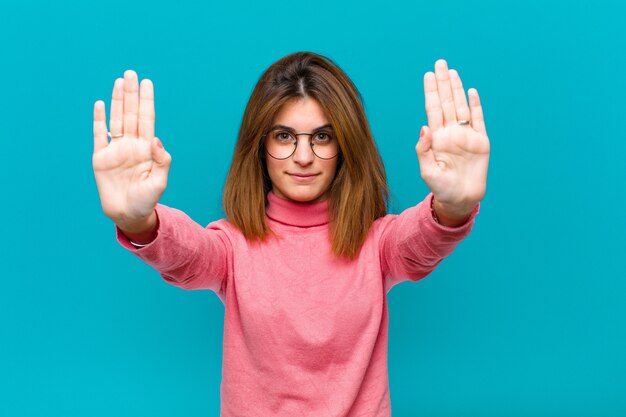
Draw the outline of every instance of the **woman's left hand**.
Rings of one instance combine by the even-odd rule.
[[[465,218],[484,196],[486,191],[486,183],[490,150],[490,144],[486,131],[480,99],[476,89],[468,89],[469,107],[461,80],[457,72],[453,69],[449,70],[445,60],[440,59],[435,64],[435,73],[427,72],[424,77],[425,103],[428,121],[428,126],[423,127],[416,149],[422,177],[434,195],[438,214],[443,214],[450,218]],[[460,121],[470,121],[462,125]]]

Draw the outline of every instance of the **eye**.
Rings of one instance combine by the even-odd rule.
[[[319,132],[315,134],[314,138],[313,138],[316,143],[320,143],[321,144],[330,142],[333,138],[331,134],[327,132]]]
[[[288,142],[294,140],[289,132],[281,131],[279,131],[274,134],[274,139],[275,139],[282,142]]]

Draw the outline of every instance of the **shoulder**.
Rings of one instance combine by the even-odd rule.
[[[397,214],[387,214],[383,216],[376,219],[371,226],[366,239],[366,243],[374,243],[378,244],[381,239],[386,233],[390,226],[397,220],[398,216]]]
[[[209,223],[206,227],[208,229],[214,229],[221,230],[228,233],[242,233],[236,227],[225,218],[221,218],[221,219],[216,220]]]
[[[378,242],[390,239],[394,240],[408,233],[413,234],[420,231],[423,227],[436,224],[430,212],[429,200],[430,194],[416,205],[407,208],[403,210],[398,214],[388,214],[377,219],[372,226],[372,236],[376,238]]]
[[[239,240],[245,238],[240,230],[225,218],[223,218],[210,222],[204,229],[211,231],[216,231],[225,237],[227,237],[230,241],[234,243]]]
[[[399,214],[387,214],[384,216],[380,217],[375,220],[371,228],[371,232],[375,233],[380,232],[386,228],[386,227],[397,219],[398,215]]]

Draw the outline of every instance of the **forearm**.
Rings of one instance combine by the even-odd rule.
[[[394,277],[409,277],[414,280],[427,275],[440,263],[442,259],[450,255],[456,247],[470,232],[474,223],[474,217],[478,212],[480,206],[476,205],[463,224],[453,227],[447,226],[433,219],[432,203],[433,196],[431,194],[416,206],[405,210],[399,216],[390,216],[390,221],[381,238],[381,254],[383,271]]]
[[[163,278],[170,284],[186,289],[209,289],[219,292],[227,275],[231,250],[224,232],[220,227],[209,227],[205,228],[195,222],[182,211],[159,204],[155,210],[157,214],[156,235],[149,243],[138,238],[144,238],[140,234],[126,233],[116,223],[117,239],[120,244],[160,273]],[[134,246],[131,242],[141,243],[141,247]]]

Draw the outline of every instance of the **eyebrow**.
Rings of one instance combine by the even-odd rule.
[[[278,124],[271,127],[270,130],[281,129],[287,130],[292,132],[296,132],[294,128],[287,126],[279,124]],[[332,125],[329,123],[322,126],[313,129],[312,132],[315,132],[324,129],[332,129]]]

